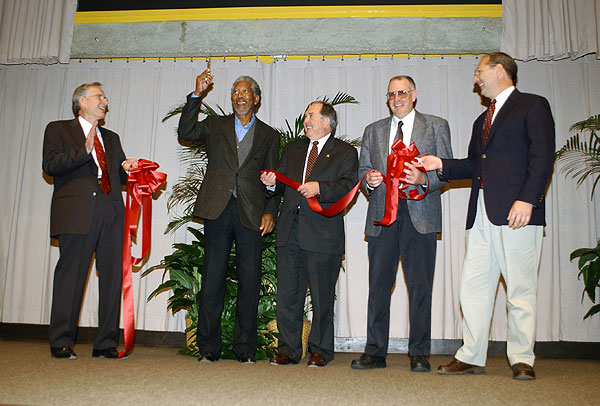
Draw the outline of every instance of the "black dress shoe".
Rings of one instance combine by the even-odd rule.
[[[211,352],[207,352],[203,354],[198,358],[199,363],[200,362],[212,362],[210,363],[217,361],[219,357],[215,354]]]
[[[241,363],[246,364],[255,364],[256,362],[255,357],[253,354],[247,353],[243,353],[238,357],[238,361]]]
[[[386,368],[386,362],[385,357],[379,357],[363,353],[359,359],[352,360],[351,367],[353,369],[357,369],[362,370],[382,368]]]
[[[425,355],[416,355],[411,357],[411,362],[410,369],[411,367],[411,372],[430,372],[431,368],[430,364]]]
[[[72,349],[71,347],[51,347],[51,353],[52,357],[62,359],[70,359],[74,360],[78,358],[76,354]]]
[[[116,348],[114,347],[110,347],[108,348],[99,350],[97,349],[93,349],[92,356],[92,357],[96,357],[113,359],[117,359],[119,358],[119,354]],[[126,359],[127,355],[126,354],[120,359]]]

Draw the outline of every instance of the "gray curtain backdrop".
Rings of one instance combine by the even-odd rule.
[[[73,32],[73,27],[77,4],[77,0],[0,0],[0,64],[43,64],[68,63],[70,54]]]
[[[590,53],[595,53],[597,58],[600,58],[600,0],[502,0],[502,16],[503,28],[501,50],[517,59],[526,61],[531,60],[558,60],[568,58],[574,59]]]
[[[3,184],[0,205],[0,322],[48,324],[53,273],[59,250],[49,237],[49,212],[52,189],[51,179],[45,177],[41,168],[43,130],[49,121],[72,118],[70,102],[73,89],[82,82],[101,81],[111,104],[105,125],[120,134],[126,155],[157,161],[168,175],[167,191],[154,201],[151,254],[143,269],[158,262],[172,251],[171,244],[189,239],[185,231],[166,236],[162,234],[169,219],[165,201],[175,181],[184,174],[178,158],[178,144],[175,133],[177,118],[160,122],[169,109],[178,104],[193,90],[195,76],[205,68],[203,60],[72,61],[66,66],[0,66],[0,172]],[[402,73],[414,77],[418,92],[417,110],[449,119],[454,156],[465,157],[474,119],[485,109],[473,89],[472,76],[479,59],[473,56],[456,57],[364,58],[289,60],[266,64],[252,60],[215,60],[211,63],[216,83],[205,101],[231,112],[230,87],[236,76],[252,75],[263,88],[263,101],[258,117],[277,128],[284,128],[286,118],[291,124],[311,100],[345,91],[359,100],[361,104],[338,106],[340,137],[360,138],[366,125],[389,114],[384,96],[389,78]],[[593,246],[600,235],[600,204],[590,200],[591,183],[576,187],[575,182],[555,170],[547,196],[547,221],[539,277],[538,340],[600,341],[600,318],[596,316],[584,322],[582,317],[591,305],[586,297],[581,303],[582,282],[577,279],[577,266],[569,262],[569,253],[578,247]],[[556,122],[557,148],[569,137],[568,128],[573,123],[600,112],[600,62],[592,55],[575,60],[519,63],[519,90],[543,95],[549,100]],[[462,338],[458,290],[463,257],[468,184],[455,182],[443,194],[444,233],[438,243],[436,274],[434,283],[432,333],[434,339]],[[365,337],[368,287],[368,258],[363,232],[367,201],[361,194],[346,216],[347,247],[344,268],[337,285],[336,337]],[[148,302],[146,297],[161,281],[161,271],[142,279],[139,271],[133,275],[137,330],[184,331],[183,313],[174,317],[166,311],[167,292]],[[391,337],[408,337],[408,310],[403,276],[400,270],[393,297]],[[97,326],[97,276],[91,272],[80,321],[80,326]],[[490,339],[505,340],[506,333],[505,291],[500,287]],[[139,255],[140,246],[133,246],[133,255]]]

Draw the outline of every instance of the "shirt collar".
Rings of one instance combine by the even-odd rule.
[[[238,115],[234,115],[235,119],[235,126],[245,130],[248,130],[252,125],[255,121],[256,117],[254,113],[253,113],[250,121],[246,126],[242,126],[241,122],[237,116]]]
[[[87,136],[93,125],[93,124],[88,121],[81,116],[78,116],[78,120],[83,131],[85,136]]]
[[[403,127],[405,126],[409,126],[412,128],[414,122],[415,116],[415,110],[413,109],[412,108],[411,112],[402,119],[401,120],[394,115],[392,115],[392,119],[395,127],[396,125],[396,128],[400,120],[403,122]]]
[[[506,101],[511,94],[515,89],[515,86],[510,86],[497,95],[495,99],[496,100],[495,107],[496,110],[499,110]]]
[[[309,145],[312,146],[314,141],[316,141],[319,143],[317,144],[319,151],[320,151],[331,135],[331,133],[330,133],[325,136],[317,140],[310,140],[309,138]]]

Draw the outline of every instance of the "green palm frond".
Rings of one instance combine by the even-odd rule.
[[[600,115],[592,116],[585,120],[577,122],[570,127],[569,131],[590,131],[594,132],[600,130]]]
[[[218,115],[222,116],[229,115],[222,108],[221,106],[217,104],[216,106],[219,111],[218,113],[210,106],[202,101],[202,104],[200,110],[201,113],[207,115],[217,116]]]
[[[206,103],[202,102],[200,109],[200,113],[207,115],[228,115],[221,107],[222,106],[217,105],[218,113],[210,106]],[[161,121],[164,122],[172,117],[181,113],[186,103],[181,104],[171,108],[163,118]]]
[[[585,180],[589,178],[593,180],[591,195],[593,200],[594,191],[600,180],[600,137],[595,133],[600,127],[600,114],[574,124],[570,129],[572,131],[578,130],[582,132],[586,130],[590,132],[589,140],[581,142],[579,133],[569,138],[563,147],[555,153],[555,160],[563,163],[562,172],[576,180],[578,186],[582,184]]]
[[[164,122],[172,117],[181,113],[185,104],[180,104],[170,109],[160,122]]]
[[[361,104],[354,97],[344,92],[338,92],[334,97],[332,101],[330,103],[327,96],[323,97],[322,101],[328,102],[333,106],[335,106],[339,104]]]

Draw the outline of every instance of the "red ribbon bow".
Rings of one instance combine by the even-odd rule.
[[[123,316],[125,351],[119,351],[119,358],[123,357],[132,349],[134,341],[134,318],[132,276],[132,264],[139,264],[142,260],[149,253],[151,237],[152,203],[152,195],[166,181],[167,175],[155,170],[159,167],[157,163],[139,158],[137,168],[131,168],[127,181],[127,190],[122,264],[123,268]],[[138,220],[143,206],[143,213],[142,254],[140,258],[131,257],[131,240],[137,236]]]
[[[389,225],[396,221],[397,216],[398,198],[406,200],[421,200],[427,195],[429,187],[429,179],[425,170],[421,165],[417,166],[418,169],[425,173],[427,181],[427,186],[426,191],[420,195],[416,189],[412,189],[406,194],[405,190],[409,185],[405,183],[406,174],[404,172],[404,166],[405,162],[412,162],[420,154],[414,142],[408,148],[399,138],[392,146],[392,152],[387,158],[387,173],[384,178],[386,187],[385,206],[385,213],[382,221],[374,221],[374,225]]]

